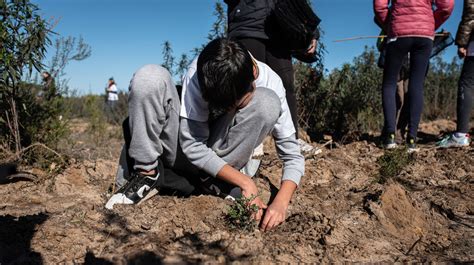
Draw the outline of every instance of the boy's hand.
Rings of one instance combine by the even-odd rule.
[[[255,220],[260,221],[263,214],[263,209],[266,209],[267,207],[258,196],[258,190],[255,184],[251,178],[241,173],[241,172],[226,164],[222,169],[218,172],[217,177],[227,182],[237,186],[242,189],[242,195],[248,198],[255,197],[250,203],[250,205],[256,204],[259,209],[255,216]]]
[[[254,215],[256,222],[260,221],[263,214],[263,209],[267,209],[267,205],[263,203],[263,202],[258,196],[258,190],[255,184],[251,179],[246,186],[242,188],[242,195],[247,198],[255,197],[250,203],[250,205],[256,205],[258,208],[258,212]]]
[[[467,53],[467,49],[463,47],[459,47],[458,50],[458,56],[462,59],[466,57]]]
[[[269,231],[273,229],[285,221],[286,217],[286,213],[289,205],[282,202],[274,201],[268,208],[266,211],[265,215],[261,224],[260,229],[264,231]]]
[[[262,222],[261,221],[260,229],[264,231],[268,231],[273,229],[285,221],[286,217],[287,210],[292,196],[297,187],[296,183],[291,181],[287,180],[283,181],[280,189],[271,205],[268,208],[266,212]]]

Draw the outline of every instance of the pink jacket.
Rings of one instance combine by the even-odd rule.
[[[374,0],[374,9],[377,20],[383,25],[385,30],[390,38],[397,37],[411,36],[428,37],[433,38],[437,29],[448,19],[451,14],[454,7],[454,0]],[[433,11],[433,3],[436,8]],[[389,2],[391,2],[391,6],[389,8]]]

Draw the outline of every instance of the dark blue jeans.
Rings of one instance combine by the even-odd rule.
[[[396,97],[398,76],[400,72],[404,58],[410,53],[410,66],[408,92],[408,102],[404,103],[408,105],[409,119],[408,126],[409,124],[407,139],[412,138],[416,139],[418,127],[423,109],[423,94],[425,78],[433,45],[433,40],[421,37],[403,37],[387,44],[386,58],[383,77],[382,92],[382,99],[384,115],[384,123],[383,134],[388,134],[395,133],[396,129],[396,118],[397,110]]]
[[[457,107],[457,132],[464,133],[469,133],[469,123],[472,109],[473,105],[474,89],[474,56],[465,58],[459,82],[458,92]]]

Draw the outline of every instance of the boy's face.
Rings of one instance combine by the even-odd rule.
[[[247,106],[253,97],[256,88],[255,86],[255,82],[252,82],[251,87],[252,85],[252,87],[251,91],[247,93],[241,98],[237,104],[237,109],[241,109]],[[253,70],[254,78],[257,79],[259,74],[258,67],[255,61],[253,59],[253,65],[254,63]]]
[[[255,92],[255,83],[252,82],[252,87],[253,87],[252,91],[248,92],[241,98],[237,104],[237,109],[241,109],[245,107],[249,104],[252,99]]]

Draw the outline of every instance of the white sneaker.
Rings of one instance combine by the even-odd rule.
[[[322,151],[320,148],[316,147],[313,146],[301,139],[298,139],[298,143],[300,147],[302,153],[305,154],[309,154],[316,155],[322,153]]]
[[[252,157],[260,157],[264,155],[264,147],[262,142],[261,144],[254,149]]]
[[[158,172],[153,176],[144,175],[137,172],[132,172],[132,179],[115,193],[107,202],[105,206],[108,209],[113,209],[113,206],[117,204],[138,204],[142,203],[158,193],[159,187],[157,186],[160,173]]]
[[[461,147],[468,147],[470,144],[470,138],[469,134],[460,134],[456,135],[456,132],[445,137],[440,141],[436,145],[441,148]]]

